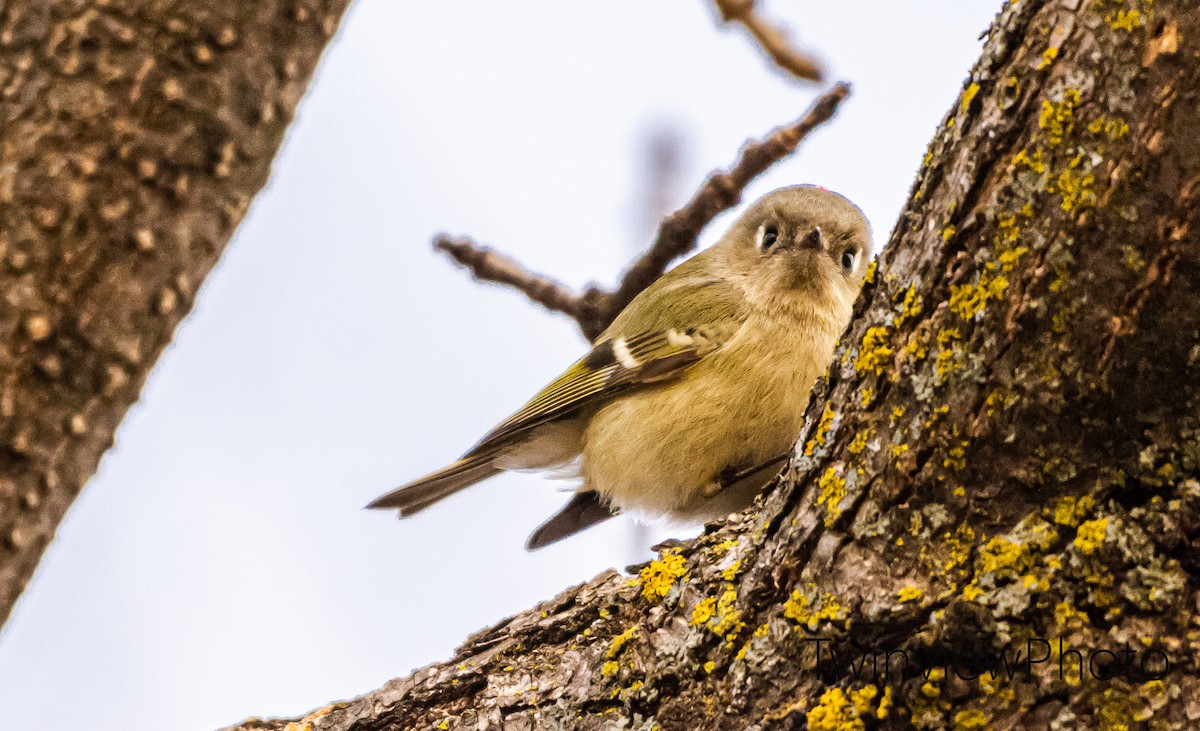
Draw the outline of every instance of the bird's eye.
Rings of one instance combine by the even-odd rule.
[[[757,233],[757,243],[759,248],[764,251],[769,250],[776,242],[778,238],[778,229],[776,225],[771,223],[761,225]]]
[[[846,273],[849,273],[853,271],[857,261],[858,255],[858,251],[854,249],[847,249],[842,253],[841,260],[841,266]]]

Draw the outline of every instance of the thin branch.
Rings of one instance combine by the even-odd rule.
[[[495,282],[511,286],[542,306],[572,316],[588,340],[594,340],[637,295],[662,275],[670,263],[694,248],[699,234],[715,217],[738,204],[747,185],[773,165],[790,155],[811,131],[831,118],[850,91],[849,84],[839,83],[819,98],[802,118],[773,132],[763,141],[746,143],[731,169],[710,175],[688,203],[661,222],[653,245],[631,265],[614,291],[591,287],[581,295],[573,294],[563,285],[547,277],[532,273],[510,258],[465,239],[437,238],[434,245],[473,273],[478,280]]]
[[[582,298],[570,292],[564,285],[550,278],[530,272],[514,260],[489,248],[481,246],[466,238],[453,238],[440,234],[434,241],[434,247],[444,252],[462,266],[470,270],[476,280],[493,282],[510,286],[525,294],[532,301],[550,310],[561,312],[578,320],[582,311]]]
[[[755,0],[715,0],[717,8],[726,23],[735,22],[741,24],[754,38],[775,64],[788,73],[800,79],[818,82],[822,79],[823,70],[816,60],[796,49],[791,45],[783,29],[767,21],[756,12]]]

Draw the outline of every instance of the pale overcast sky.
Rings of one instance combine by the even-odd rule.
[[[532,475],[502,476],[406,522],[360,508],[378,494],[452,459],[584,351],[573,324],[528,304],[512,292],[478,285],[429,250],[438,231],[469,234],[573,285],[611,283],[631,254],[647,134],[666,125],[678,128],[687,148],[681,183],[686,195],[710,170],[730,163],[744,140],[800,116],[817,93],[775,73],[740,32],[719,29],[707,0],[589,2],[357,0],[328,51],[265,189],[118,433],[116,445],[72,509],[0,639],[0,729],[214,729],[250,716],[293,714],[361,693],[447,655],[468,633],[637,556],[624,518],[536,554],[522,551],[526,535],[565,500],[560,485]],[[750,188],[748,199],[783,185],[811,181],[842,192],[867,211],[878,241],[885,241],[937,124],[954,101],[1000,0],[778,2],[763,6],[856,89],[836,120]],[[704,234],[710,243],[731,220],[726,215]]]

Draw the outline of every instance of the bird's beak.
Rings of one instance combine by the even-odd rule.
[[[801,250],[811,250],[819,252],[826,252],[827,248],[826,243],[819,226],[814,228],[799,241],[797,248]]]

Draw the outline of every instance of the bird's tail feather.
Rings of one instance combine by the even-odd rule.
[[[399,509],[401,517],[407,517],[453,494],[501,471],[494,463],[495,454],[485,454],[463,458],[448,466],[385,494],[368,505],[367,509]]]
[[[570,501],[558,512],[537,528],[527,541],[526,547],[527,551],[534,551],[556,542],[612,517],[616,512],[607,506],[596,491],[589,490],[577,492]]]

